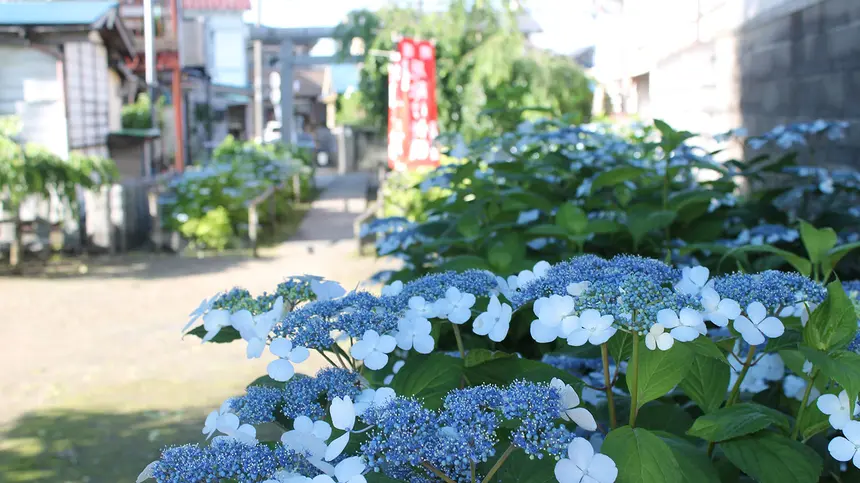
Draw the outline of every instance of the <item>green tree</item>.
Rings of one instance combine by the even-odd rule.
[[[360,78],[361,101],[368,125],[384,131],[387,121],[388,95],[387,91],[388,57],[382,53],[396,49],[395,37],[399,35],[435,40],[437,63],[437,96],[440,130],[461,133],[467,140],[499,132],[541,112],[555,116],[574,114],[583,120],[590,109],[590,93],[587,79],[581,69],[570,59],[544,52],[529,46],[517,23],[517,11],[496,2],[468,2],[464,0],[452,0],[447,11],[420,13],[412,9],[388,8],[377,11],[359,10],[351,12],[337,33],[344,47],[350,46],[353,38],[361,38],[367,50]]]

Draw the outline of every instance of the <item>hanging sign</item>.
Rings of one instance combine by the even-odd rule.
[[[439,166],[439,153],[433,142],[439,133],[437,108],[435,92],[436,78],[435,48],[430,41],[417,41],[409,38],[400,40],[397,50],[400,57],[389,65],[388,99],[388,164],[391,169],[402,171],[421,166]]]

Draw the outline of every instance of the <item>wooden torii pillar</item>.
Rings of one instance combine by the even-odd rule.
[[[357,63],[363,61],[362,57],[351,57],[294,55],[294,46],[296,42],[305,42],[318,40],[324,38],[334,38],[336,29],[332,27],[286,28],[261,27],[252,26],[250,30],[250,40],[259,40],[266,45],[280,45],[280,83],[281,95],[280,99],[281,117],[281,140],[286,145],[290,145],[292,141],[292,124],[295,112],[293,100],[293,74],[294,66],[326,65],[346,62]],[[262,98],[255,98],[255,109],[262,113]],[[254,81],[261,82],[261,78]]]

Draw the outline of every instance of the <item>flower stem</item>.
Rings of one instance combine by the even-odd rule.
[[[318,349],[316,349],[318,353],[334,367],[341,367],[337,364],[328,356],[322,350]]]
[[[811,392],[818,374],[818,371],[814,371],[810,379],[807,384],[796,419],[794,428],[792,432],[791,439],[796,440],[799,435],[801,421],[806,409]]]
[[[635,422],[638,411],[638,387],[639,365],[639,334],[635,331],[631,333],[633,338],[632,347],[632,353],[628,369],[629,385],[630,389],[631,403],[629,421],[630,428],[635,428]]]
[[[740,388],[743,381],[751,365],[756,350],[756,346],[750,346],[750,348],[742,369],[733,387],[729,397],[726,403],[726,407],[733,405],[739,396]]]
[[[476,467],[475,462],[474,460],[470,460],[471,483],[478,483],[476,479]]]
[[[492,477],[500,468],[504,462],[510,455],[516,447],[512,443],[500,457],[484,478],[481,483],[489,483]]]
[[[428,462],[425,461],[421,463],[424,467],[432,472],[443,480],[447,483],[457,483],[438,469]]]
[[[461,358],[465,361],[466,354],[461,335],[458,324],[452,324],[455,337],[457,345]]]
[[[601,353],[603,366],[604,386],[606,392],[611,429],[616,429],[617,425],[616,406],[615,408],[614,398],[612,390],[612,380],[610,375],[609,366],[608,345],[605,343],[601,345]]]

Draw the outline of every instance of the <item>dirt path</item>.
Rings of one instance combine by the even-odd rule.
[[[179,339],[187,315],[203,298],[233,286],[243,286],[255,293],[273,289],[286,275],[314,274],[337,280],[350,289],[381,268],[385,262],[358,257],[352,238],[352,221],[365,207],[366,178],[359,175],[327,179],[328,185],[322,196],[315,202],[293,240],[263,253],[264,259],[256,260],[241,258],[184,259],[169,255],[140,257],[111,272],[95,270],[83,277],[60,279],[0,279],[0,383],[0,426],[13,427],[24,417],[59,408],[84,411],[118,413],[149,410],[166,411],[193,408],[201,412],[242,389],[252,379],[264,373],[268,358],[249,361],[245,358],[243,344],[201,345],[196,338]],[[12,478],[8,481],[50,481],[45,479]],[[79,481],[59,478],[55,481]]]

